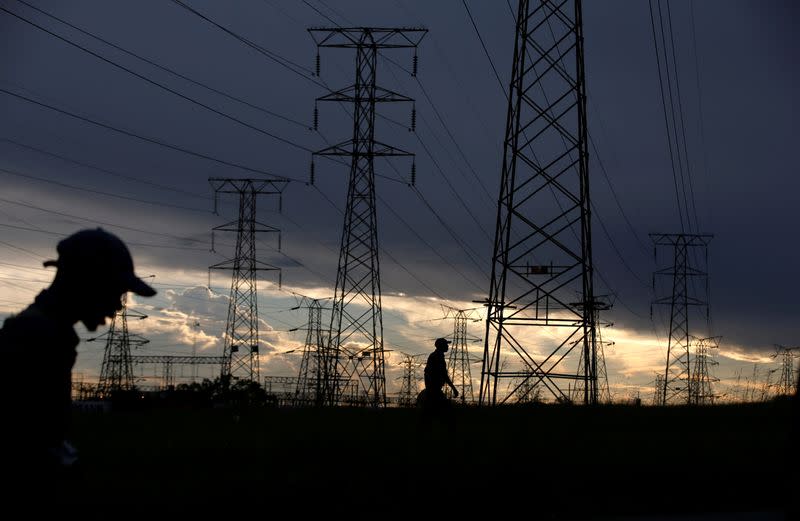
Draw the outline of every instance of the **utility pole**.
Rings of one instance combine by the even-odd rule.
[[[322,309],[321,300],[303,297],[303,303],[297,306],[298,310],[305,302],[308,309],[308,320],[305,327],[291,330],[306,329],[306,339],[303,349],[299,374],[295,391],[295,405],[306,406],[316,404],[320,391],[320,380],[322,369],[320,362],[320,356],[325,340],[322,333]]]
[[[108,397],[111,393],[119,391],[129,391],[134,389],[134,376],[131,347],[137,348],[148,343],[148,340],[137,334],[130,334],[128,330],[128,317],[132,317],[138,320],[144,320],[148,316],[127,308],[127,294],[123,294],[122,299],[122,308],[113,316],[109,330],[104,335],[87,340],[91,342],[106,336],[106,343],[98,388],[98,394],[102,397]]]
[[[468,341],[473,340],[481,341],[479,338],[469,338],[467,332],[467,321],[480,322],[475,309],[456,309],[449,306],[442,305],[445,319],[454,318],[454,329],[452,342],[449,347],[449,353],[448,368],[451,380],[459,393],[458,399],[462,404],[474,402],[474,397],[470,365],[472,361],[469,356]],[[448,398],[452,398],[452,390],[447,386],[444,391]]]
[[[375,157],[409,156],[413,154],[377,141],[374,136],[376,103],[411,102],[410,98],[377,86],[376,81],[378,51],[390,49],[415,49],[414,74],[416,70],[416,48],[428,30],[409,28],[312,28],[308,31],[319,48],[342,48],[355,50],[355,84],[332,92],[316,100],[353,103],[353,135],[351,139],[315,152],[312,157],[311,183],[315,182],[313,156],[350,157],[350,175],[330,328],[330,338],[323,357],[323,405],[335,405],[344,400],[357,404],[381,407],[386,405],[383,334],[376,206],[374,161]],[[315,128],[318,122],[318,113],[315,109]],[[319,53],[316,67],[319,75]],[[412,181],[415,176],[412,166]]]
[[[710,337],[697,339],[696,342],[693,372],[691,376],[690,400],[693,405],[713,405],[715,397],[711,384],[719,381],[719,379],[713,376],[709,370],[709,366],[715,366],[719,363],[712,358],[711,349],[719,349],[719,342],[721,337]]]
[[[212,252],[214,248],[214,231],[237,232],[234,258],[209,266],[209,287],[211,269],[232,270],[232,278],[223,353],[225,360],[221,369],[222,379],[242,379],[260,383],[257,289],[256,275],[258,271],[278,271],[280,284],[280,268],[256,260],[256,232],[278,233],[278,247],[280,251],[280,235],[278,229],[258,222],[256,218],[256,197],[261,194],[278,195],[280,209],[280,196],[288,181],[281,180],[209,178],[209,182],[214,190],[214,211],[217,212],[219,194],[236,194],[239,198],[238,219],[212,229]]]
[[[795,360],[800,354],[800,347],[788,347],[781,345],[776,345],[776,352],[773,356],[773,358],[781,357],[781,375],[777,387],[777,395],[793,395],[796,391],[797,380],[795,374]]]
[[[588,161],[582,15],[581,0],[549,1],[519,0],[502,167],[489,296],[479,404],[486,405],[517,401],[531,389],[538,389],[557,401],[570,401],[569,390],[571,382],[584,380],[582,403],[597,403],[596,343]],[[514,384],[508,392],[499,393],[501,379],[510,379]],[[555,333],[544,343],[539,335],[546,331]],[[509,364],[502,370],[499,362],[508,354]],[[577,293],[580,306],[569,304]]]
[[[418,385],[419,379],[417,371],[422,364],[417,360],[421,357],[426,355],[420,354],[413,355],[405,353],[401,353],[403,357],[401,364],[403,368],[403,374],[401,378],[401,387],[399,395],[399,403],[400,407],[414,407],[418,391]]]
[[[671,279],[672,288],[671,295],[655,299],[654,304],[670,306],[669,337],[663,387],[663,400],[664,405],[675,404],[692,404],[691,391],[690,330],[690,306],[706,307],[706,321],[708,317],[708,301],[690,293],[690,279],[702,279],[705,295],[709,294],[707,273],[696,266],[690,265],[690,249],[700,249],[707,265],[707,246],[714,235],[706,234],[657,234],[650,234],[655,246],[656,262],[658,247],[669,247],[672,251],[673,264],[655,272],[653,278],[653,290],[657,296],[656,277],[665,276]]]

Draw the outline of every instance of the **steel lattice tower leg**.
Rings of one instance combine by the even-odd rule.
[[[545,390],[556,400],[569,400],[568,385],[560,380],[584,380],[584,403],[596,403],[595,331],[593,303],[593,283],[582,23],[580,0],[550,1],[519,0],[517,21],[492,267],[479,403],[489,405],[519,400],[533,389]],[[530,337],[543,330],[526,326],[554,328],[558,338],[544,350],[534,346],[543,342]],[[508,391],[500,386],[503,378],[511,381]],[[582,306],[569,305],[577,293]]]
[[[333,92],[317,100],[353,103],[353,138],[315,153],[320,156],[345,156],[350,158],[350,170],[346,208],[332,312],[329,343],[324,352],[323,401],[324,405],[334,405],[343,401],[374,406],[384,406],[386,402],[383,333],[375,188],[374,157],[408,156],[412,154],[376,141],[374,136],[375,106],[377,102],[406,102],[412,99],[376,86],[377,51],[390,48],[415,48],[427,31],[423,29],[338,28],[334,29],[308,29],[318,47],[347,48],[356,51],[355,84]]]
[[[446,318],[452,316],[454,320],[454,331],[449,353],[448,368],[452,382],[458,390],[461,403],[474,402],[474,397],[470,365],[469,353],[467,347],[468,340],[467,331],[467,320],[473,320],[472,310],[458,310],[446,307]],[[452,397],[452,390],[447,386],[444,391],[447,397]]]
[[[308,307],[308,316],[306,341],[304,345],[297,385],[295,392],[295,404],[305,406],[315,404],[318,391],[318,385],[321,368],[319,364],[321,347],[324,341],[322,334],[322,307],[319,299],[310,299]]]
[[[689,255],[690,248],[702,248],[705,257],[707,244],[713,236],[705,234],[685,234],[650,234],[656,247],[667,246],[673,249],[673,262],[672,266],[656,271],[655,275],[671,277],[672,291],[670,296],[657,299],[653,303],[670,306],[669,339],[663,386],[663,404],[692,404],[691,381],[690,340],[690,306],[706,306],[707,313],[707,301],[690,294],[689,283],[690,278],[704,278],[707,293],[707,274],[696,267],[690,266]]]
[[[99,396],[107,396],[113,392],[134,390],[135,382],[131,352],[131,346],[138,347],[150,342],[138,335],[131,335],[128,330],[128,317],[131,316],[137,319],[143,319],[147,316],[134,311],[129,311],[127,305],[127,294],[123,294],[122,299],[122,309],[116,313],[112,319],[109,330],[102,336],[106,336],[106,343],[98,387]]]
[[[215,193],[215,213],[217,206],[218,194],[222,193],[239,195],[239,212],[237,220],[215,227],[213,231],[229,231],[237,233],[235,257],[211,266],[208,270],[217,269],[231,270],[233,272],[231,285],[223,354],[224,360],[221,371],[222,379],[242,379],[260,383],[258,316],[256,275],[258,271],[278,271],[280,285],[280,268],[256,260],[256,232],[280,232],[276,228],[259,223],[256,219],[256,197],[260,194],[280,194],[288,181],[282,180],[240,179],[209,178]],[[214,241],[212,232],[212,251]]]

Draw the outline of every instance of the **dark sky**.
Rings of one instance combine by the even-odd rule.
[[[259,241],[262,260],[283,266],[283,284],[297,290],[332,287],[335,276],[348,169],[326,160],[316,161],[316,187],[306,187],[311,151],[351,137],[352,121],[340,106],[320,104],[320,132],[309,131],[316,97],[326,94],[319,80],[334,88],[352,83],[353,57],[351,51],[323,49],[321,79],[311,76],[317,51],[305,28],[312,26],[423,26],[430,31],[419,47],[419,77],[408,75],[413,55],[407,50],[389,51],[379,63],[379,84],[417,99],[417,133],[408,132],[410,106],[381,107],[375,133],[380,140],[416,153],[417,193],[407,186],[411,162],[401,159],[377,164],[383,292],[464,302],[486,297],[507,102],[462,2],[240,0],[231,2],[189,1],[188,6],[266,51],[261,53],[170,0],[132,2],[30,0],[29,4],[126,50],[247,103],[237,102],[148,64],[14,0],[2,0],[0,6],[42,27],[38,28],[0,10],[0,88],[123,131],[248,168],[294,179],[285,190],[281,215],[273,198],[260,199],[260,219],[282,228],[282,255],[269,237]],[[796,267],[800,259],[795,233],[798,181],[796,162],[797,4],[789,1],[670,2],[693,188],[700,231],[715,234],[709,249],[712,332],[737,351],[769,353],[774,343],[796,344]],[[236,202],[227,198],[214,217],[208,177],[260,177],[259,173],[216,162],[94,125],[5,93],[0,93],[0,174],[4,188],[0,201],[0,250],[6,294],[0,304],[7,313],[19,308],[51,275],[19,268],[52,256],[58,235],[98,222],[130,242],[141,272],[156,273],[162,291],[205,284],[205,268],[229,255],[232,238],[219,238],[218,254],[209,253],[210,228],[234,216]],[[598,293],[614,294],[615,308],[608,318],[621,330],[664,335],[660,316],[650,322],[651,276],[656,266],[648,233],[680,231],[647,2],[590,1],[583,4],[589,131],[598,151],[590,150],[590,187],[595,211],[594,246]],[[514,23],[506,1],[467,2],[504,88],[510,75]],[[387,321],[388,337],[404,324]],[[78,49],[43,28],[98,55]],[[136,72],[151,82],[112,65],[109,61]],[[42,151],[95,167],[80,166]],[[455,272],[432,249],[458,268]],[[219,274],[217,289],[227,286]]]

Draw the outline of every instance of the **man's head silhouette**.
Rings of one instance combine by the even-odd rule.
[[[438,338],[435,342],[435,346],[436,348],[445,352],[447,351],[449,347],[450,341],[444,338]]]
[[[58,293],[61,300],[69,299],[72,316],[67,317],[75,321],[81,320],[90,332],[105,323],[105,318],[111,318],[122,307],[121,298],[124,293],[130,291],[142,296],[152,296],[156,294],[155,290],[135,275],[132,257],[126,245],[116,236],[100,228],[82,230],[60,241],[57,246],[58,260],[45,261],[44,266],[55,266],[59,269],[51,288]]]

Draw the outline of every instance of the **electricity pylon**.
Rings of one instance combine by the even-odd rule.
[[[653,402],[653,406],[661,406],[665,405],[663,400],[664,396],[663,392],[664,386],[664,374],[655,374],[655,380]]]
[[[280,268],[256,260],[256,232],[267,232],[278,233],[278,249],[280,249],[280,235],[278,229],[258,222],[256,218],[256,199],[258,195],[267,194],[280,196],[287,180],[239,179],[210,178],[209,181],[214,191],[215,213],[219,194],[236,194],[239,198],[238,218],[232,222],[212,228],[212,251],[214,247],[213,231],[237,232],[234,258],[209,266],[209,286],[211,269],[232,270],[232,278],[223,353],[225,360],[220,373],[223,378],[243,379],[260,383],[257,283],[257,271],[278,271],[280,284]]]
[[[403,374],[401,378],[401,388],[399,394],[399,405],[402,407],[414,407],[418,391],[418,383],[419,381],[418,370],[423,364],[417,360],[421,357],[426,355],[420,354],[413,355],[405,353],[401,353],[403,357],[401,364],[403,368]]]
[[[773,358],[781,357],[781,375],[777,387],[777,395],[790,395],[796,392],[797,381],[795,375],[795,360],[800,354],[800,347],[788,347],[780,345],[776,345],[777,350]]]
[[[694,363],[693,372],[691,376],[690,399],[692,404],[697,405],[713,405],[715,397],[713,392],[712,383],[720,381],[710,372],[709,367],[720,364],[712,358],[711,350],[719,348],[720,337],[709,337],[705,338],[696,339]]]
[[[295,405],[306,406],[316,404],[319,391],[321,371],[320,354],[325,341],[322,331],[322,309],[321,300],[304,297],[297,309],[305,305],[308,309],[308,320],[305,328],[297,328],[306,330],[306,339],[303,350],[298,379],[295,391]]]
[[[616,342],[610,341],[604,341],[602,337],[602,330],[598,326],[597,331],[597,338],[596,342],[597,348],[597,363],[598,403],[602,403],[611,404],[612,397],[608,380],[606,360],[605,357],[605,348],[614,346]]]
[[[449,347],[448,369],[451,380],[459,393],[458,399],[462,404],[474,402],[474,397],[470,365],[472,360],[469,355],[468,342],[472,340],[480,341],[480,338],[469,337],[467,331],[467,321],[481,321],[477,316],[476,309],[456,309],[449,306],[441,305],[444,313],[444,319],[454,318],[454,329],[452,341]],[[446,397],[452,397],[452,390],[446,386],[444,390]]]
[[[123,294],[122,299],[122,308],[113,317],[108,331],[103,335],[88,340],[95,341],[103,337],[107,338],[98,387],[99,396],[108,396],[111,392],[122,391],[128,391],[134,389],[134,373],[130,347],[137,348],[150,342],[139,334],[130,334],[128,330],[128,316],[142,321],[148,316],[127,308],[127,294]]]
[[[597,403],[595,322],[586,115],[586,101],[581,0],[566,0],[562,2],[519,0],[502,168],[489,297],[479,403],[491,405],[517,400],[534,388],[558,401],[570,401],[569,386],[576,380],[584,380],[583,404]],[[501,378],[515,382],[508,392],[499,393]],[[500,360],[508,355],[508,366],[502,370]],[[581,306],[569,304],[576,293]]]
[[[580,401],[584,395],[586,383],[597,386],[589,391],[597,397],[597,403],[610,403],[611,399],[605,360],[605,345],[611,346],[615,344],[612,342],[604,342],[602,338],[602,326],[609,326],[614,325],[609,323],[603,324],[600,319],[600,311],[606,311],[611,309],[611,304],[604,300],[600,297],[596,297],[593,303],[592,308],[594,312],[594,320],[596,335],[595,346],[595,359],[590,361],[592,369],[592,373],[597,375],[594,380],[582,378],[577,379],[573,394],[575,401]],[[581,351],[578,367],[579,372],[584,367],[583,356],[583,351]],[[584,304],[576,301],[573,305],[579,308]]]
[[[703,279],[706,296],[708,292],[708,285],[707,273],[696,266],[690,266],[690,249],[698,248],[702,250],[703,258],[707,258],[707,245],[714,236],[707,234],[650,234],[657,251],[659,246],[671,247],[673,261],[672,265],[656,271],[653,277],[653,289],[655,294],[656,276],[671,276],[672,290],[670,295],[654,300],[655,304],[670,306],[669,336],[663,387],[663,400],[664,405],[675,404],[692,404],[691,391],[690,328],[690,306],[706,307],[706,321],[708,317],[708,305],[706,300],[690,294],[690,278]]]
[[[374,161],[375,157],[412,156],[410,153],[377,141],[374,135],[377,103],[414,101],[410,98],[376,86],[378,52],[388,49],[412,48],[416,52],[417,46],[426,33],[426,29],[376,28],[312,28],[308,31],[319,48],[342,48],[355,50],[355,84],[332,92],[316,100],[353,103],[353,138],[316,152],[313,156],[350,157],[350,170],[347,200],[331,320],[329,344],[324,349],[323,404],[332,406],[345,401],[377,407],[386,405],[383,333],[378,245]],[[314,165],[312,157],[312,184],[314,180]]]

